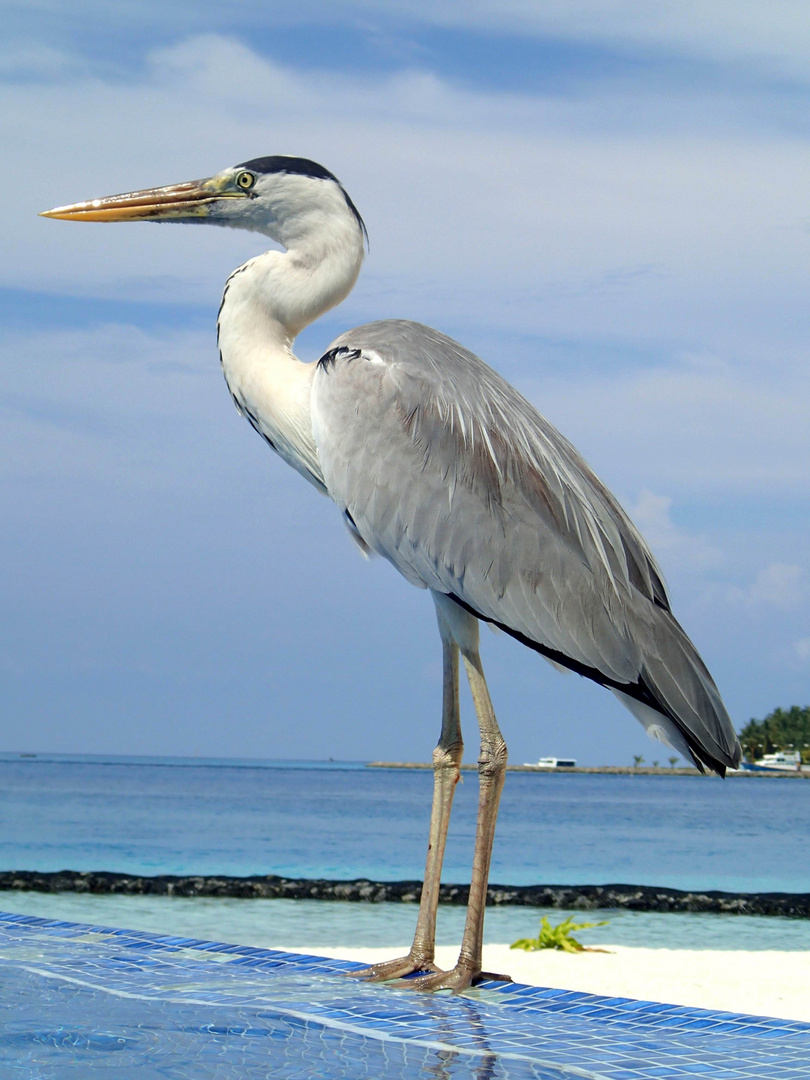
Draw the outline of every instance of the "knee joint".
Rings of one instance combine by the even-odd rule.
[[[457,772],[461,763],[463,752],[463,743],[457,743],[446,746],[438,746],[434,749],[432,757],[434,771],[443,771],[445,770]]]
[[[507,745],[501,737],[498,741],[482,743],[479,754],[478,763],[478,771],[480,776],[494,776],[504,771],[508,760]]]

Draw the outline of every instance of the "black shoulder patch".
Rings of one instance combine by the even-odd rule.
[[[364,222],[359,212],[343,186],[334,174],[321,165],[309,159],[283,155],[275,155],[248,160],[234,167],[247,169],[260,174],[285,173],[310,177],[325,180],[329,180],[337,184],[358,224],[365,239],[368,244],[368,233]]]
[[[318,366],[327,371],[334,366],[338,357],[350,360],[359,358],[361,354],[360,350],[356,349],[350,349],[346,347],[337,347],[329,350],[320,357],[318,361]]]

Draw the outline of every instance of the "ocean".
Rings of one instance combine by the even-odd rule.
[[[355,762],[311,762],[0,754],[0,868],[10,870],[102,870],[138,874],[268,874],[324,878],[421,879],[433,782],[429,771],[372,769]],[[810,783],[797,780],[648,776],[509,773],[504,791],[490,881],[502,884],[639,884],[701,890],[810,892],[810,865],[801,850],[810,829]],[[314,948],[362,941],[367,945],[407,942],[416,908],[400,904],[364,905],[309,901],[216,900],[137,897],[95,897],[6,892],[0,896],[0,909],[176,933],[221,939]],[[596,912],[588,919],[610,919],[610,927],[590,932],[588,939],[640,944],[691,943],[691,947],[809,948],[810,928],[806,920],[723,916]],[[468,882],[476,813],[477,777],[467,772],[457,790],[443,880]],[[487,940],[504,941],[534,933],[538,915],[531,909],[510,908],[487,913]],[[463,909],[442,909],[440,940],[460,937]]]

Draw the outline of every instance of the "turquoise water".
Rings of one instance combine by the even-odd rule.
[[[0,868],[102,870],[152,874],[279,874],[304,877],[399,879],[421,879],[433,781],[428,771],[368,769],[353,763],[284,763],[158,759],[12,758],[7,755],[0,760]],[[506,777],[490,880],[506,884],[630,883],[706,890],[810,892],[810,863],[798,855],[796,838],[810,835],[810,783],[804,781],[597,775],[553,775],[513,773]],[[476,812],[477,778],[466,773],[455,798],[444,876],[450,882],[468,881]]]
[[[414,933],[417,905],[396,903],[372,904],[302,900],[261,900],[60,894],[0,892],[0,908],[28,915],[104,925],[118,925],[151,932],[206,939],[215,939],[267,948],[282,947],[301,952],[338,947],[382,947],[406,952]],[[578,933],[583,943],[679,949],[807,951],[810,947],[810,920],[705,914],[610,911],[581,912],[514,907],[490,907],[485,918],[485,942],[502,944],[536,935],[542,913],[555,924],[571,914],[578,923],[606,920],[608,925]],[[436,937],[439,945],[458,945],[462,937],[465,909],[459,906],[441,906]]]
[[[0,869],[107,870],[135,873],[276,873],[303,877],[417,879],[422,875],[432,779],[428,772],[368,769],[359,763],[289,763],[4,755],[0,759]],[[496,841],[491,880],[506,884],[628,883],[736,891],[810,892],[810,866],[796,854],[796,838],[810,833],[810,784],[803,781],[531,774],[508,774]],[[416,908],[407,904],[364,905],[306,901],[255,901],[5,893],[1,907],[26,913],[222,940],[310,948],[361,943],[367,946],[405,944],[412,934]],[[587,940],[666,947],[804,949],[810,947],[810,922],[785,919],[600,912],[584,918],[611,918],[610,927],[590,932]],[[477,786],[475,775],[466,774],[456,797],[444,881],[469,881]],[[486,940],[500,943],[535,934],[539,914],[534,909],[489,909]],[[458,942],[464,910],[448,907],[441,910],[440,942]]]

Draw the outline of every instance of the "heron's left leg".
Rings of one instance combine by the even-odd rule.
[[[436,924],[442,866],[454,793],[459,779],[463,749],[458,700],[459,648],[437,602],[437,615],[443,650],[443,702],[441,736],[433,753],[434,787],[425,873],[414,940],[409,953],[405,956],[373,965],[350,974],[373,981],[384,981],[423,971],[439,972],[434,962]]]
[[[422,990],[450,989],[459,993],[484,977],[510,981],[508,976],[482,973],[483,928],[488,881],[495,827],[507,762],[507,748],[497,723],[483,671],[478,648],[478,620],[447,598],[443,602],[446,618],[452,626],[464,660],[481,734],[481,745],[478,764],[479,780],[479,801],[473,864],[465,928],[458,962],[453,970],[422,976],[408,981],[407,985]]]

